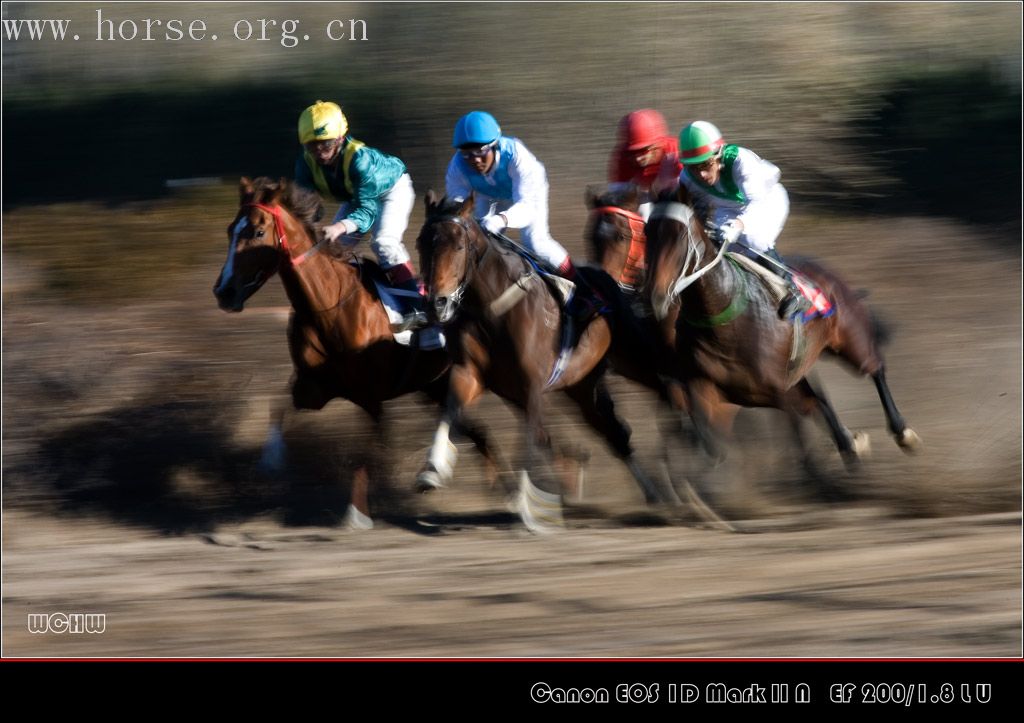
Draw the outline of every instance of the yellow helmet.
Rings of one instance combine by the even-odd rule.
[[[304,110],[300,116],[298,124],[299,143],[304,144],[314,141],[337,139],[345,136],[348,130],[348,122],[341,109],[336,103],[319,101]]]

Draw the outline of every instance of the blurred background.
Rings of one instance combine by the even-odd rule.
[[[296,121],[302,109],[319,98],[342,104],[354,136],[404,160],[419,195],[442,187],[453,123],[471,108],[488,109],[546,165],[550,181],[552,232],[575,256],[583,259],[584,188],[604,180],[619,118],[638,107],[658,108],[674,133],[699,118],[781,167],[793,211],[779,244],[780,253],[813,255],[861,289],[892,329],[888,377],[898,404],[927,447],[922,456],[906,459],[889,439],[872,385],[826,362],[821,373],[844,423],[873,433],[876,451],[857,493],[900,519],[1019,510],[1021,471],[1021,7],[1019,3],[543,3],[3,3],[3,503],[59,513],[92,513],[163,534],[202,530],[267,514],[286,524],[334,524],[345,507],[350,470],[368,454],[366,420],[343,402],[299,420],[285,433],[294,449],[287,486],[266,482],[253,472],[272,396],[283,391],[291,369],[284,336],[288,300],[273,279],[239,316],[220,313],[210,292],[227,246],[224,230],[236,213],[239,176],[291,176],[297,151]],[[773,412],[749,412],[739,419],[745,448],[728,473],[745,481],[734,502],[745,516],[772,516],[804,496]],[[435,412],[410,397],[388,407],[399,459],[378,481],[376,510],[405,510],[408,484],[428,445]],[[553,434],[592,450],[592,499],[635,506],[638,495],[615,460],[554,400]],[[219,40],[126,40],[96,41],[97,8],[115,28],[125,21],[202,19]],[[651,458],[661,446],[648,393],[615,379],[613,390],[641,453]],[[456,493],[436,502],[446,511],[493,509],[498,497],[480,483],[479,463],[465,453]],[[67,19],[81,40],[11,38],[12,23],[28,19]],[[481,411],[511,450],[518,444],[518,425],[500,403],[488,397]],[[367,41],[328,40],[323,29],[335,20],[365,20]],[[277,19],[264,40],[234,40],[230,29],[243,20]],[[843,474],[825,436],[818,435],[824,468]],[[299,20],[297,45],[281,35],[285,19]],[[423,216],[418,203],[405,242],[411,248]]]
[[[731,138],[778,162],[802,208],[811,200],[854,208],[955,214],[978,221],[1019,223],[1019,148],[1021,62],[1019,9],[1014,3],[652,4],[435,4],[429,3],[213,4],[4,4],[4,18],[69,18],[83,40],[5,40],[3,51],[5,169],[17,169],[4,191],[5,209],[26,202],[154,197],[164,194],[167,179],[292,173],[296,114],[317,97],[343,104],[354,134],[405,159],[419,188],[442,183],[453,121],[473,107],[488,109],[546,163],[555,190],[603,179],[617,119],[637,107],[661,109],[676,134],[690,120],[710,118]],[[202,19],[219,41],[96,40],[96,8],[116,25],[126,20]],[[311,39],[286,48],[272,25],[266,39],[236,40],[229,30],[236,21],[297,19]],[[323,29],[332,20],[365,19],[367,40],[327,40]]]

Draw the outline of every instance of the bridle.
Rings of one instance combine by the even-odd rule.
[[[324,239],[313,245],[310,249],[296,257],[292,256],[282,218],[282,207],[278,205],[269,205],[253,202],[243,204],[242,208],[256,208],[264,211],[272,215],[274,219],[275,233],[277,237],[277,247],[288,261],[292,268],[300,267],[327,244],[328,240]],[[354,287],[347,296],[339,299],[335,306],[314,310],[319,314],[344,305],[355,293],[358,288]],[[245,288],[255,285],[260,286],[266,281],[261,270],[252,282],[246,284]]]
[[[316,253],[327,243],[325,239],[320,241],[307,251],[297,257],[292,256],[288,243],[283,221],[281,216],[282,208],[278,205],[272,206],[253,202],[243,204],[243,208],[256,208],[265,211],[273,216],[278,243],[278,247],[293,267],[300,266]]]
[[[704,266],[700,266],[704,253],[703,244],[699,249],[697,244],[692,242],[690,225],[693,220],[693,211],[685,205],[677,202],[668,202],[657,205],[651,215],[650,221],[659,218],[667,218],[678,221],[687,235],[687,251],[681,266],[679,276],[669,289],[668,298],[670,303],[679,297],[682,291],[707,273],[721,261],[730,244],[723,243],[714,259]]]
[[[646,269],[645,262],[646,235],[645,230],[646,220],[638,213],[616,206],[601,206],[591,209],[592,214],[606,213],[623,217],[628,221],[631,235],[629,247],[622,271],[618,280],[620,286],[630,289],[636,289],[641,282]]]
[[[472,241],[471,234],[472,228],[467,220],[457,214],[436,219],[433,223],[437,225],[445,223],[452,223],[462,228],[466,234],[469,247],[466,251],[464,266],[460,281],[451,293],[443,297],[436,297],[434,301],[435,311],[438,319],[445,323],[453,317],[461,302],[467,289],[474,279],[476,269],[487,254],[491,244],[485,241],[483,252],[478,252],[476,243]],[[473,221],[479,230],[479,226]],[[433,257],[433,248],[431,255]]]

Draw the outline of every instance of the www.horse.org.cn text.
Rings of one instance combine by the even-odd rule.
[[[205,19],[159,18],[119,18],[97,8],[95,24],[89,37],[72,31],[72,21],[68,19],[3,19],[5,41],[69,41],[90,40],[109,42],[151,41],[278,41],[282,47],[290,48],[310,40],[352,40],[365,41],[369,39],[368,25],[364,19],[335,19],[312,26],[305,32],[301,19],[243,18],[236,19],[230,28],[214,28]]]

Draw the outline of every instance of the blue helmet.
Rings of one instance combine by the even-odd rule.
[[[455,127],[453,142],[453,147],[458,148],[465,145],[485,145],[493,142],[501,136],[501,130],[495,118],[487,112],[481,111],[473,111],[460,118]]]

